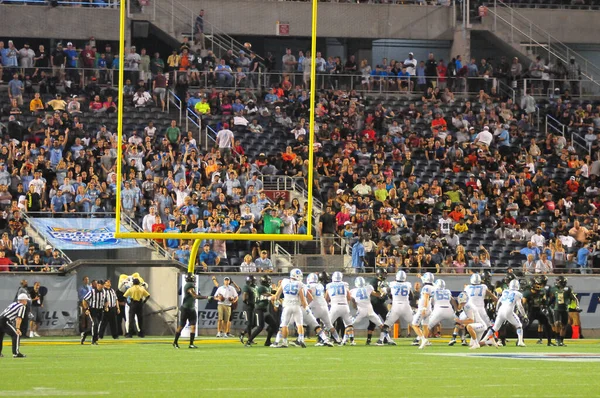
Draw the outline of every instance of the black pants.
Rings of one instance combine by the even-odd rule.
[[[90,322],[88,328],[84,332],[84,338],[92,334],[92,342],[97,342],[99,335],[100,328],[102,327],[103,313],[103,309],[94,309],[90,308],[90,313],[88,317]]]
[[[376,314],[377,314],[384,320],[386,319],[388,312],[387,307],[385,303],[380,303],[378,304],[373,306],[373,308]],[[375,330],[376,326],[373,322],[369,321],[368,331],[371,332]]]
[[[31,304],[27,304],[26,309],[26,311],[21,323],[20,328],[23,337],[24,336],[28,336],[27,331],[28,333],[29,321],[29,316],[31,312]]]
[[[19,352],[20,337],[17,333],[17,329],[11,322],[4,318],[0,318],[0,352],[1,354],[4,335],[7,334],[12,337],[12,351],[13,355],[17,355]],[[21,323],[22,324],[26,322],[24,319]]]
[[[268,324],[267,329],[267,337],[266,341],[269,342],[272,336],[278,329],[277,323],[274,317],[270,313],[267,309],[255,309],[252,317],[256,322],[256,326],[252,332],[250,336],[248,341],[253,341],[260,332],[265,328],[265,324]]]
[[[99,333],[99,337],[103,339],[107,326],[110,325],[111,334],[113,339],[117,339],[119,335],[117,324],[117,307],[113,307],[103,314],[103,318]]]
[[[543,326],[546,337],[550,342],[552,335],[552,327],[548,318],[544,312],[540,307],[532,307],[529,312],[528,316],[530,324],[537,319],[539,325]]]
[[[250,336],[252,332],[252,330],[256,325],[256,318],[254,315],[254,307],[245,307],[242,313],[243,318],[247,321],[247,325],[245,331],[243,332],[249,336]]]
[[[137,317],[139,330],[138,334],[140,337],[144,336],[143,329],[143,301],[133,301],[133,299],[129,305],[129,311],[128,315],[129,319],[129,325],[128,334],[133,335],[135,331],[135,318],[137,314]]]

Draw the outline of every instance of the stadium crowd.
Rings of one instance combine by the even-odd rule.
[[[560,91],[537,102],[530,94],[518,102],[501,92],[493,81],[515,81],[525,76],[526,70],[550,73],[535,61],[529,68],[502,59],[497,63],[473,60],[464,66],[458,56],[446,64],[432,55],[419,63],[411,53],[403,63],[385,60],[372,70],[365,61],[333,59],[333,80],[324,79],[315,108],[315,195],[324,205],[316,227],[324,254],[340,253],[336,238],[348,255],[365,250],[363,260],[354,255],[353,266],[357,271],[379,267],[395,270],[463,273],[486,268],[491,270],[518,265],[525,273],[588,272],[597,254],[600,161],[597,156],[600,106],[571,97],[568,79]],[[124,213],[138,222],[144,231],[305,234],[307,207],[297,200],[272,202],[263,190],[263,176],[284,175],[296,179],[306,186],[310,103],[307,74],[311,61],[309,52],[297,59],[289,49],[281,58],[282,76],[263,88],[256,77],[259,62],[251,51],[228,52],[219,60],[209,51],[198,57],[200,49],[186,39],[165,61],[159,54],[132,47],[126,51],[125,119],[144,122],[126,125],[122,147],[124,183],[120,199]],[[98,52],[92,40],[79,50],[70,42],[50,51],[0,45],[4,80],[8,82],[3,91],[2,146],[0,153],[0,202],[5,208],[8,239],[18,236],[19,230],[11,227],[22,212],[50,212],[54,217],[68,217],[70,213],[90,213],[96,217],[115,209],[117,137],[114,130],[117,94],[111,83],[119,58],[110,46]],[[261,256],[261,244],[206,240],[202,268],[213,270],[268,270],[250,263]],[[213,145],[205,151],[191,131],[184,131],[166,110],[167,92],[170,88],[216,132]],[[536,106],[586,138],[593,156],[579,152],[562,136],[538,131],[536,121]],[[171,239],[160,242],[181,262],[189,260],[189,241]],[[472,97],[454,96],[462,91],[459,71],[481,79],[469,82]],[[368,91],[380,85],[400,93],[377,97]],[[316,63],[326,74],[328,62],[317,53]],[[350,79],[360,83],[365,92],[350,89]],[[267,70],[276,68],[273,55],[266,57]],[[234,78],[243,90],[229,90]],[[209,87],[199,87],[205,74]],[[242,264],[241,250],[250,255]],[[302,84],[292,77],[302,72]],[[29,263],[19,260],[18,270]]]

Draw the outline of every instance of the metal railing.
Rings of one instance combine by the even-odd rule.
[[[572,56],[581,68],[581,75],[598,85],[600,84],[596,79],[600,74],[600,68],[583,56],[575,51],[571,48],[557,39],[550,33],[522,14],[501,0],[494,0],[493,7],[487,8],[493,19],[493,31],[498,32],[498,22],[505,25],[505,27],[510,33],[509,39],[512,44],[517,41],[519,45],[526,44],[531,51],[531,55],[539,55],[550,60],[551,63],[557,63],[554,61],[559,61],[567,65]]]
[[[47,213],[40,213],[28,212],[22,211],[21,214],[22,218],[27,221],[28,225],[27,228],[31,228],[43,241],[44,245],[50,245],[50,243],[47,239],[45,231],[40,231],[31,223],[30,219],[31,219],[30,215],[35,214],[49,214]],[[63,251],[58,248],[54,248],[54,250],[58,250],[60,254],[60,257],[64,258],[68,262],[72,261]]]
[[[546,134],[550,133],[559,134],[563,136],[567,140],[568,140],[573,148],[578,147],[582,151],[587,154],[591,156],[591,144],[585,141],[585,139],[573,131],[569,129],[569,127],[563,124],[559,121],[550,115],[546,115],[545,120],[545,130]]]
[[[99,8],[119,7],[120,3],[120,0],[104,1],[100,2],[90,1],[64,1],[56,1],[54,4],[58,6],[79,6]],[[46,6],[51,5],[51,2],[46,0],[1,0],[0,4],[25,5],[33,5]]]

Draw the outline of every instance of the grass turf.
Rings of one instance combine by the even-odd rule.
[[[475,357],[470,354],[594,354],[600,362],[600,347],[597,340],[567,341],[568,347],[545,347],[528,339],[526,348],[518,348],[512,345],[496,350],[487,346],[474,352],[460,346],[447,347],[447,339],[432,339],[433,345],[420,352],[406,339],[399,339],[396,347],[365,346],[362,338],[355,347],[313,347],[312,341],[307,348],[272,349],[258,345],[251,348],[244,348],[237,339],[218,340],[205,338],[197,339],[198,350],[187,349],[188,339],[180,339],[181,349],[175,351],[169,338],[152,338],[128,340],[102,340],[98,346],[82,345],[74,339],[27,339],[22,345],[22,352],[28,356],[24,359],[12,359],[6,340],[3,350],[5,357],[0,359],[0,396],[69,396],[124,395],[135,397],[172,397],[183,395],[203,397],[254,396],[268,397],[278,395],[287,397],[340,395],[358,397],[391,394],[395,396],[462,397],[519,397],[532,396],[555,397],[583,397],[600,396],[599,362],[533,360]]]

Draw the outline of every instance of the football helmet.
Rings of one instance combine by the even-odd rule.
[[[461,292],[457,298],[457,300],[459,304],[463,304],[467,302],[468,300],[468,295],[465,291]]]
[[[310,273],[307,277],[307,283],[317,283],[319,280],[319,278],[317,274],[315,273]]]
[[[303,274],[301,270],[297,268],[290,270],[290,278],[293,280],[301,281],[303,278]]]
[[[337,271],[332,274],[332,281],[335,282],[341,282],[343,279],[343,274],[341,272]]]
[[[271,277],[268,275],[262,275],[260,279],[260,283],[262,286],[271,287],[272,281]]]
[[[558,276],[560,277],[557,277],[555,284],[558,288],[559,287],[563,288],[567,286],[567,282],[568,282],[567,278],[563,276]]]
[[[319,273],[319,281],[323,284],[325,285],[330,282],[330,277],[328,273],[324,271],[323,271]]]
[[[366,284],[365,279],[362,277],[357,277],[354,282],[355,283],[355,287],[360,288],[364,287]]]
[[[429,284],[433,284],[435,279],[434,275],[432,273],[428,272],[426,272],[426,273],[422,275],[421,279],[424,284],[428,283]]]
[[[377,279],[382,280],[386,279],[388,274],[387,270],[384,268],[377,268],[376,271]]]
[[[246,277],[246,284],[250,286],[255,286],[256,284],[256,277],[252,275],[250,275]]]
[[[520,283],[516,278],[509,283],[508,289],[514,291],[518,291],[520,288]]]
[[[403,282],[406,281],[406,274],[405,272],[401,270],[396,273],[395,280],[399,282]]]
[[[435,283],[437,289],[442,290],[444,290],[446,288],[445,281],[441,279],[437,279]]]
[[[482,280],[484,283],[489,284],[491,283],[492,274],[491,273],[489,270],[485,270],[483,273]]]
[[[195,282],[195,275],[191,273],[188,273],[186,276],[185,281],[188,282]]]
[[[481,276],[479,273],[475,273],[471,275],[470,280],[470,284],[473,285],[477,285],[481,284]]]

